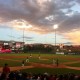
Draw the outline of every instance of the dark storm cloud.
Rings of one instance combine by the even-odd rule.
[[[73,13],[75,12],[71,9],[75,4],[76,0],[50,0],[52,1],[44,0],[0,0],[0,20],[1,18],[0,22],[7,22],[15,20],[22,20],[20,19],[24,20],[34,26],[35,26],[40,29],[39,31],[45,32],[49,32],[53,31],[52,29],[52,25],[57,24],[55,23],[59,23],[60,24],[60,28],[63,28],[58,30],[63,31],[65,31],[63,32],[74,29],[75,28],[79,28],[80,22],[80,15],[78,14],[73,14],[73,16],[69,16],[65,15],[65,14],[73,12]],[[45,17],[50,17],[48,16],[53,16],[53,19],[52,20],[48,19],[45,19]],[[78,0],[77,0],[78,2],[80,1]]]

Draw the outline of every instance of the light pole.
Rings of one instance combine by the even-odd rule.
[[[25,27],[23,27],[23,49],[24,47],[24,35]]]
[[[24,34],[26,27],[28,29],[32,27],[31,25],[22,25],[23,33],[23,46],[24,48],[24,44],[25,40],[24,42],[25,34],[25,32]]]
[[[56,30],[58,29],[58,25],[56,23],[53,27],[55,34],[55,51],[56,49]]]

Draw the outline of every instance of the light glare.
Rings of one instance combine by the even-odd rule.
[[[52,27],[55,29],[59,28],[58,27],[58,25],[56,24]]]

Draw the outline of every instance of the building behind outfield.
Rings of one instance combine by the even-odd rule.
[[[14,48],[18,48],[23,47],[24,43],[25,42],[15,41],[10,41],[0,40],[0,48],[6,48],[4,49]]]

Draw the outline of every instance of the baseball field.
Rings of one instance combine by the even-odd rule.
[[[58,55],[54,54],[39,53],[12,53],[8,54],[6,53],[4,54],[0,54],[0,72],[2,71],[2,67],[3,67],[5,63],[8,63],[9,67],[10,67],[11,71],[18,70],[29,72],[36,73],[42,73],[47,72],[52,74],[53,73],[59,73],[57,74],[61,73],[65,74],[63,73],[70,73],[68,72],[73,73],[80,74],[80,55],[60,55],[56,54]],[[22,67],[22,63],[23,59],[25,61],[24,66],[25,67]],[[29,58],[29,62],[26,62],[27,57]],[[58,67],[56,61],[56,60],[58,60]],[[55,63],[52,61],[55,60]]]

